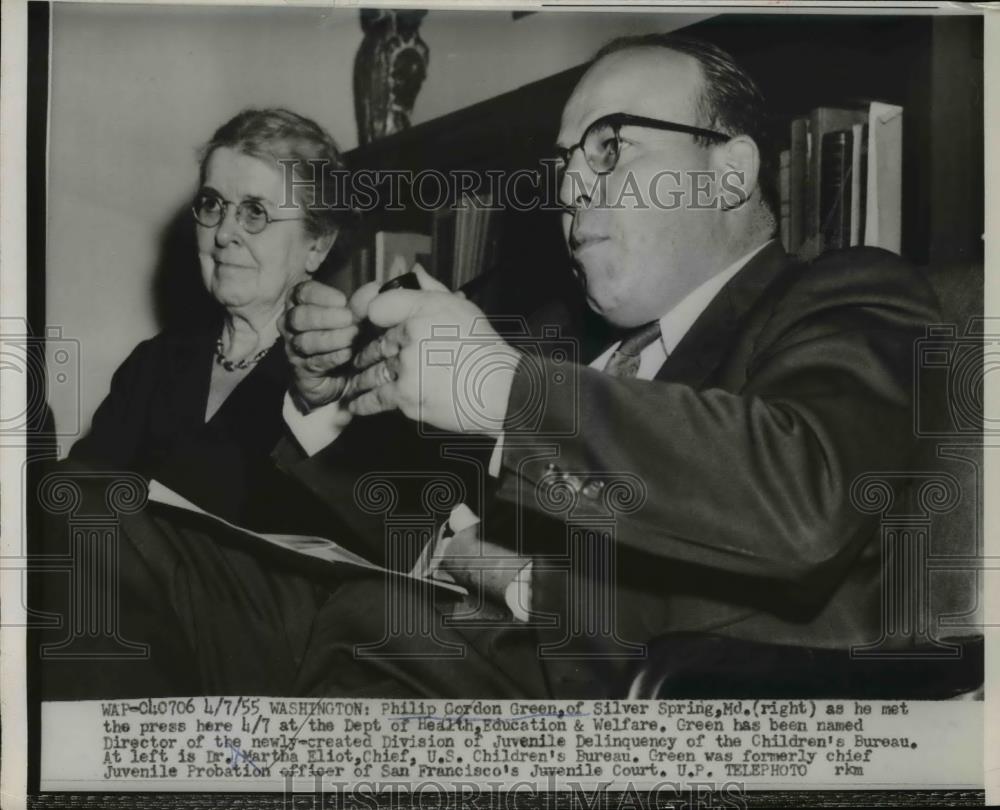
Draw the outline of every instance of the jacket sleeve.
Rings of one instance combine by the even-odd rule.
[[[323,503],[333,520],[349,534],[335,539],[371,560],[409,570],[423,548],[415,546],[401,553],[397,546],[392,549],[396,559],[390,560],[387,529],[411,525],[416,533],[437,529],[457,503],[465,503],[476,512],[482,502],[491,445],[455,435],[422,433],[414,423],[396,411],[354,419],[331,444],[308,457],[289,434],[280,441],[272,456],[278,466]]]
[[[802,582],[845,559],[872,530],[872,518],[852,507],[851,485],[861,473],[905,468],[915,447],[912,410],[915,342],[938,317],[936,300],[922,275],[890,253],[863,251],[869,260],[856,264],[833,261],[815,263],[784,290],[756,331],[744,335],[749,345],[741,384],[701,390],[675,382],[620,380],[588,368],[577,368],[578,384],[560,395],[538,396],[538,379],[551,380],[558,370],[544,366],[551,361],[524,356],[515,375],[508,414],[537,412],[537,435],[557,438],[506,444],[499,497],[550,517],[585,519],[614,514],[619,542],[648,554],[736,573]],[[613,481],[624,476],[633,483],[631,502],[614,502]],[[566,507],[566,482],[573,491]],[[548,456],[539,448],[552,445]]]

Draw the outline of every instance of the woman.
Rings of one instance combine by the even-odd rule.
[[[343,163],[333,139],[314,122],[284,109],[246,110],[219,128],[202,152],[199,190],[193,205],[199,264],[205,288],[220,306],[219,317],[207,328],[164,332],[138,346],[115,373],[109,394],[94,415],[91,432],[71,449],[72,459],[110,469],[128,469],[158,480],[200,506],[230,520],[259,530],[304,528],[295,492],[273,466],[270,456],[283,431],[282,404],[288,380],[286,361],[277,326],[290,288],[317,271],[334,243],[345,212],[323,206],[315,184],[303,182],[322,166],[328,171],[341,171]],[[288,169],[296,171],[295,200],[284,200]]]

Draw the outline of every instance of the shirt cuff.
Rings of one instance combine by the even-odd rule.
[[[488,468],[488,472],[491,477],[496,478],[500,476],[502,460],[504,441],[505,434],[501,432],[491,456]]]
[[[305,414],[298,410],[287,391],[284,398],[282,415],[293,436],[308,456],[312,456],[333,442],[351,420],[351,413],[343,408],[339,400],[327,404]]]
[[[447,550],[455,534],[480,521],[477,515],[465,504],[461,503],[452,509],[450,516],[440,527],[435,538],[427,543],[411,573],[419,578],[438,577],[445,576],[449,581],[453,578],[440,568],[442,560],[447,556]]]
[[[528,562],[507,586],[504,593],[504,600],[513,617],[519,622],[526,623],[530,621],[531,605],[531,575],[533,566],[533,562]]]

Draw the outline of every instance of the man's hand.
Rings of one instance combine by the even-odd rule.
[[[358,416],[398,408],[407,417],[447,431],[496,435],[502,432],[514,372],[521,355],[498,336],[480,309],[460,295],[449,291],[417,267],[422,290],[393,290],[377,296],[368,306],[368,316],[374,324],[387,330],[380,338],[363,347],[353,361],[360,373],[351,383],[349,410]]]
[[[343,395],[354,369],[348,364],[352,354],[352,344],[358,332],[358,324],[365,316],[369,303],[377,293],[377,284],[371,283],[358,288],[349,303],[343,293],[318,281],[310,280],[295,286],[289,295],[288,307],[283,318],[279,320],[279,329],[284,339],[285,350],[293,370],[293,398],[310,410],[338,399]]]

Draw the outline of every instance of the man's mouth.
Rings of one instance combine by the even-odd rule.
[[[578,254],[593,246],[601,243],[607,241],[607,236],[592,234],[585,234],[583,235],[572,235],[570,242],[571,251],[574,255]]]

